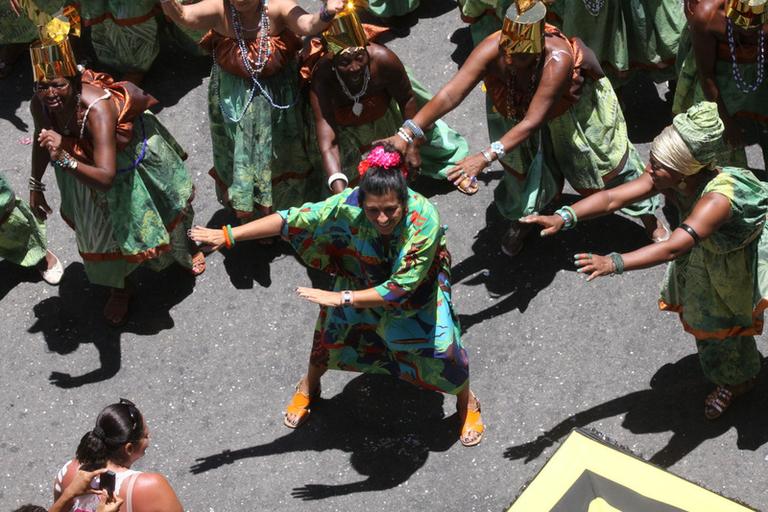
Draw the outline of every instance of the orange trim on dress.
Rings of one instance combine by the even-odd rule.
[[[159,5],[155,5],[149,12],[144,15],[130,18],[116,18],[112,12],[106,12],[103,14],[94,18],[86,19],[82,19],[83,26],[88,27],[102,23],[108,19],[121,26],[130,26],[143,23],[153,18],[163,12]]]
[[[713,331],[707,331],[695,328],[683,320],[683,306],[670,304],[667,303],[660,298],[658,302],[660,311],[675,312],[679,314],[681,322],[685,331],[691,334],[698,339],[713,339],[724,340],[728,338],[739,336],[753,336],[762,334],[764,323],[762,316],[764,312],[768,307],[768,299],[762,298],[755,307],[752,314],[753,320],[753,325],[746,327],[736,326],[724,329],[720,329]]]

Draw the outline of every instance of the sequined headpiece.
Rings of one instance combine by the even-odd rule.
[[[506,12],[499,44],[502,50],[508,55],[518,53],[530,53],[537,54],[543,52],[544,42],[544,28],[547,9],[543,2],[535,0],[516,0]]]
[[[760,27],[768,21],[768,14],[766,7],[768,0],[726,0],[725,15],[733,21],[736,25],[747,29]]]
[[[32,21],[37,24],[40,38],[30,46],[30,54],[34,81],[49,80],[61,77],[71,77],[77,74],[76,62],[69,39],[69,35],[80,36],[80,18],[76,9],[70,6],[66,6],[52,16],[39,9],[33,0],[19,0],[20,5]]]
[[[328,49],[335,54],[342,54],[348,51],[353,51],[359,48],[364,48],[367,44],[367,37],[362,25],[357,14],[354,1],[349,0],[342,12],[338,13],[328,28],[323,34],[328,45]]]

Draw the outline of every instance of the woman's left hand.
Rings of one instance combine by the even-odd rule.
[[[38,142],[41,148],[46,149],[49,153],[51,160],[57,160],[61,151],[62,137],[60,134],[53,130],[46,129],[42,129],[38,138]]]
[[[223,231],[221,228],[217,229],[211,229],[197,225],[188,230],[187,234],[190,239],[198,243],[211,247],[211,251],[218,251],[225,243]]]
[[[610,275],[614,273],[616,269],[613,260],[607,256],[595,255],[591,253],[579,253],[574,256],[574,264],[578,267],[577,272],[588,274],[587,281],[591,281],[596,278],[601,276]]]
[[[474,178],[482,172],[489,164],[482,154],[475,154],[467,157],[460,161],[458,164],[448,171],[447,178],[455,184],[453,185],[457,185],[467,177]]]
[[[332,307],[337,307],[341,305],[341,294],[342,293],[311,288],[299,287],[296,290],[298,296],[309,301],[323,306]]]

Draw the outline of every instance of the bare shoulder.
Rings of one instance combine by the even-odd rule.
[[[699,0],[697,3],[691,6],[691,13],[690,22],[693,29],[701,31],[710,29],[712,21],[716,16],[724,7],[724,0]]]

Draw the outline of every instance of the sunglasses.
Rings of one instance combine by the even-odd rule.
[[[69,85],[69,83],[59,84],[50,83],[46,85],[41,83],[37,83],[33,85],[33,92],[40,93],[47,92],[52,89],[56,91],[62,91],[66,89]]]
[[[137,429],[141,427],[139,423],[139,413],[137,408],[133,402],[129,400],[124,398],[120,398],[119,403],[121,405],[125,405],[131,421],[131,431],[130,439],[137,439]]]

